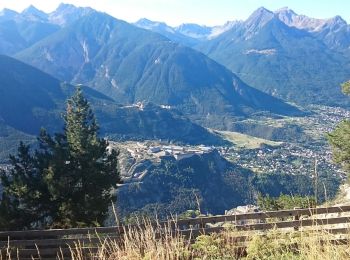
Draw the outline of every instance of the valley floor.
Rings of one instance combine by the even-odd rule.
[[[345,179],[345,172],[338,166],[333,163],[331,150],[326,140],[326,133],[330,132],[342,119],[350,117],[350,111],[342,108],[321,106],[310,106],[310,115],[303,117],[287,117],[280,119],[265,118],[254,122],[263,125],[286,127],[290,125],[299,126],[303,131],[305,138],[301,140],[297,138],[289,141],[275,141],[251,136],[243,133],[224,131],[214,131],[222,136],[233,145],[218,146],[214,147],[181,145],[170,144],[157,141],[111,143],[112,147],[119,147],[122,151],[121,159],[122,165],[122,175],[128,180],[133,179],[137,181],[141,180],[147,173],[147,169],[150,165],[159,163],[164,156],[172,156],[177,160],[188,158],[196,154],[201,154],[209,152],[214,149],[218,150],[221,156],[234,163],[244,168],[249,169],[258,174],[269,173],[276,173],[296,175],[305,175],[313,177],[318,174],[332,174]]]

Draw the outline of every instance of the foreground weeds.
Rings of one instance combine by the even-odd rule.
[[[281,231],[274,230],[265,234],[251,233],[244,233],[229,229],[217,234],[202,235],[195,238],[191,237],[185,237],[179,233],[175,233],[170,228],[163,230],[148,225],[145,229],[130,229],[124,233],[122,241],[118,242],[105,240],[99,248],[93,259],[150,260],[167,259],[165,260],[210,259],[249,259],[253,260],[264,259],[274,259],[319,260],[350,259],[350,244],[347,240],[350,235],[342,235],[341,245],[337,244],[340,237],[321,231],[316,232],[308,231],[293,231],[281,233]],[[85,259],[84,257],[76,257],[75,260],[80,260]],[[73,250],[72,254],[77,255]]]
[[[273,230],[263,234],[256,232],[238,232],[232,228],[228,228],[219,233],[201,235],[194,238],[193,234],[188,234],[185,236],[169,227],[165,227],[155,226],[148,222],[133,228],[126,227],[119,240],[101,236],[99,244],[83,245],[77,243],[69,249],[68,254],[59,256],[58,259],[86,260],[84,259],[108,260],[112,259],[125,260],[198,260],[206,259],[217,260],[239,259],[256,260],[262,259],[267,260],[273,259],[280,260],[288,259],[303,260],[341,260],[350,259],[350,242],[349,244],[350,233],[341,235],[333,235],[324,231],[313,231],[309,230],[303,231],[288,230],[283,232],[279,230]],[[3,252],[1,259],[11,260],[11,257],[6,256],[6,252]],[[92,248],[90,254],[85,253],[88,245]]]

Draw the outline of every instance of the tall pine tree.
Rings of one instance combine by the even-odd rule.
[[[84,97],[81,88],[77,87],[75,94],[67,102],[67,108],[64,117],[65,124],[63,133],[56,133],[53,137],[43,129],[38,138],[39,148],[31,155],[29,147],[24,144],[20,144],[17,156],[10,157],[13,168],[9,173],[1,172],[1,178],[4,189],[0,206],[0,214],[2,213],[0,220],[0,225],[5,225],[9,228],[22,227],[20,228],[69,227],[96,226],[101,225],[107,216],[108,208],[111,202],[115,200],[115,192],[116,186],[120,179],[118,168],[118,153],[114,151],[108,152],[108,141],[98,137],[98,124],[88,102]]]
[[[65,163],[69,169],[68,176],[65,176],[70,188],[67,192],[71,197],[70,203],[66,203],[62,204],[62,218],[75,225],[99,225],[106,217],[108,207],[113,199],[111,188],[116,188],[116,184],[120,181],[117,163],[117,154],[114,150],[109,154],[107,150],[108,145],[107,141],[98,137],[98,125],[95,117],[87,101],[83,96],[81,89],[78,87],[74,96],[68,100],[66,114],[64,117],[65,123],[65,135],[67,144],[68,158]]]

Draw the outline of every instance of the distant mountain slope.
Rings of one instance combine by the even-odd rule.
[[[138,27],[152,31],[160,34],[166,37],[175,42],[183,44],[183,45],[192,47],[201,42],[210,39],[212,39],[218,36],[233,27],[239,21],[230,21],[222,25],[212,27],[190,23],[185,23],[180,25],[176,27],[172,27],[168,25],[163,22],[158,22],[149,20],[145,18],[142,18],[133,24]]]
[[[349,55],[350,39],[350,25],[348,25],[346,21],[339,16],[324,19],[312,18],[305,15],[299,15],[287,7],[285,7],[269,13],[290,27],[294,27],[298,29],[305,30],[312,34],[316,39],[320,40],[326,44],[328,48],[344,52]],[[229,30],[245,22],[239,21],[229,21],[223,25],[210,27],[196,24],[182,24],[177,27],[173,27],[169,26],[163,22],[156,22],[143,18],[136,22],[135,25],[142,28],[159,33],[175,42],[177,42],[192,47],[203,42],[214,39]],[[261,8],[262,11],[265,8]]]
[[[206,129],[192,122],[176,110],[157,106],[153,104],[148,103],[131,106],[123,106],[115,108],[113,112],[107,112],[111,107],[98,108],[98,113],[101,122],[101,126],[104,134],[115,140],[141,140],[148,139],[155,140],[174,141],[179,143],[188,144],[222,145],[228,143],[219,136],[210,132]]]
[[[51,23],[59,25],[62,27],[66,26],[87,15],[95,11],[92,8],[88,7],[77,7],[71,4],[67,4],[61,3],[57,8],[57,9],[47,15],[48,19]]]
[[[0,14],[0,54],[5,54],[10,55],[22,50],[30,46],[34,43],[57,31],[60,27],[47,21],[45,14],[33,7],[29,7],[21,13],[17,13],[13,11],[5,9]]]
[[[71,23],[93,11],[91,8],[78,8],[72,5],[66,4],[61,4],[56,10],[48,14],[38,9],[31,5],[20,13],[7,9],[2,10],[0,13],[0,54],[12,55],[32,45],[38,41],[48,36],[57,31],[61,28]]]
[[[295,27],[299,29],[307,30],[309,32],[317,38],[324,42],[329,48],[350,53],[350,25],[348,25],[346,21],[339,16],[336,16],[332,18],[325,19],[321,19],[311,18],[304,15],[298,15],[292,10],[288,8],[282,8],[275,12],[279,19],[289,26]]]
[[[196,38],[191,37],[187,35],[183,34],[172,27],[162,22],[158,22],[149,20],[145,18],[143,18],[134,23],[137,27],[145,29],[154,32],[158,33],[177,43],[180,43],[186,46],[193,46],[199,43],[200,41]]]
[[[10,55],[15,53],[26,48],[28,46],[26,41],[21,35],[16,25],[17,24],[12,21],[0,21],[0,54],[6,54]]]
[[[306,30],[290,27],[280,20],[277,14],[263,8],[256,10],[244,23],[237,24],[230,30],[212,40],[199,45],[198,49],[212,58],[229,68],[249,84],[265,92],[303,105],[313,103],[332,105],[349,105],[349,101],[340,91],[339,84],[350,77],[350,64],[347,58],[342,54],[327,47],[325,43]]]
[[[51,76],[35,68],[9,57],[0,54],[0,156],[6,156],[20,140],[30,141],[35,139],[31,136],[38,134],[41,127],[45,127],[50,131],[61,131],[63,123],[61,115],[65,109],[65,101],[73,92],[75,88],[70,85],[61,83]],[[111,99],[92,89],[85,87],[84,91],[92,106],[100,124],[101,134],[120,139],[159,139],[194,144],[214,144],[223,143],[220,137],[193,123],[176,111],[148,104],[141,108],[133,106],[126,107],[117,104]]]
[[[21,62],[6,56],[0,56],[0,89],[1,93],[0,98],[0,118],[8,125],[18,130],[31,134],[36,134],[41,126],[55,124],[59,118],[59,114],[55,115],[53,112],[59,108],[57,104],[62,102],[61,109],[66,96],[61,87],[60,82],[51,76]]]
[[[202,98],[192,93],[182,93],[177,87],[183,83],[197,91],[198,87],[193,88],[193,84],[201,84],[215,86],[227,84],[227,77],[220,83],[212,70],[212,62],[204,61],[207,65],[200,74],[191,72],[202,70],[204,58],[176,44],[178,43],[194,47],[231,70],[250,85],[271,95],[304,105],[311,103],[348,106],[350,101],[339,92],[339,83],[349,79],[350,37],[350,26],[339,16],[328,19],[316,19],[297,14],[286,7],[273,12],[260,8],[245,21],[237,21],[229,22],[224,25],[211,27],[193,24],[183,24],[177,27],[171,27],[164,23],[141,19],[135,25],[161,34],[167,38],[135,29],[130,25],[87,7],[78,7],[68,4],[61,4],[56,10],[47,14],[30,5],[21,13],[5,9],[0,12],[0,54],[15,55],[61,79],[70,82],[86,83],[121,101],[131,103],[146,99],[159,104],[159,100],[191,114],[213,114],[211,108],[200,104],[196,100]],[[219,106],[219,114],[226,113],[246,116],[256,110],[266,110],[276,112],[272,107],[251,107],[237,103],[233,109],[229,101],[217,98],[217,94],[210,93],[209,96],[227,105]],[[186,108],[178,106],[174,100],[182,100],[186,96],[191,104],[185,101]],[[187,61],[194,63],[195,59],[202,60],[198,65],[189,64],[183,65]],[[184,73],[200,80],[189,79]],[[288,113],[281,110],[282,115]],[[149,84],[155,85],[153,89]]]
[[[103,13],[95,12],[80,19],[75,23],[59,31],[20,53],[16,57],[68,82],[79,83],[90,86],[120,103],[131,104],[143,101],[148,101],[160,105],[168,105],[177,109],[190,116],[208,120],[212,117],[232,116],[246,116],[257,112],[266,111],[278,114],[299,114],[297,109],[279,100],[248,86],[228,70],[199,52],[172,42],[160,35],[141,29]]]

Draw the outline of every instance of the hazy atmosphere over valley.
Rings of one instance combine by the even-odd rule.
[[[62,229],[139,224],[140,219],[154,220],[179,219],[309,207],[347,206],[350,202],[349,172],[350,166],[350,24],[350,2],[338,0],[331,1],[249,0],[243,2],[226,0],[210,1],[159,0],[53,1],[26,0],[20,1],[1,0],[0,8],[0,231],[40,229]],[[193,237],[186,253],[165,252],[163,256],[144,253],[133,258],[127,251],[128,246],[101,253],[99,259],[233,259],[238,253],[225,255],[221,244],[200,239],[193,243]],[[238,258],[263,259],[266,255],[257,256],[247,245]],[[289,257],[295,253],[287,251],[287,258],[275,254],[271,259],[298,259]],[[216,229],[224,227],[216,223],[199,227]],[[315,259],[299,252],[300,259]],[[72,251],[67,249],[68,259],[74,259]],[[216,251],[205,251],[215,244]],[[246,225],[243,220],[234,225]],[[48,255],[53,252],[44,247]]]

